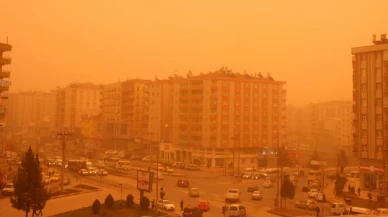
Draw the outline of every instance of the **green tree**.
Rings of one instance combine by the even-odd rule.
[[[347,166],[348,164],[348,159],[346,153],[344,149],[341,149],[339,153],[337,155],[337,165],[338,167],[343,166]]]
[[[290,180],[290,179],[289,175],[285,175],[283,178],[282,182],[281,191],[281,199],[284,199],[285,201],[285,207],[283,208],[286,208],[286,203],[287,199],[294,199],[295,195],[295,186]]]
[[[44,184],[42,180],[42,171],[40,166],[39,157],[38,153],[35,156],[30,146],[28,150],[25,154],[16,176],[14,179],[14,183],[15,193],[10,199],[12,206],[13,207],[19,210],[23,210],[27,217],[30,211],[33,211],[33,215],[36,214],[36,211],[44,209],[46,202],[49,198],[48,191],[44,188]]]

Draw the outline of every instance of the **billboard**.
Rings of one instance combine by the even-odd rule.
[[[153,175],[152,177],[152,172],[149,171],[139,170],[137,172],[137,189],[142,191],[151,192],[152,190],[152,181]]]

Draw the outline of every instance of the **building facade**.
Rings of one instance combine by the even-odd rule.
[[[108,140],[115,144],[116,147],[127,147],[131,142],[142,140],[148,132],[148,121],[149,111],[148,113],[149,80],[134,79],[112,84],[104,85],[101,94],[101,107],[102,111],[101,120],[101,134]]]
[[[42,122],[49,123],[52,118],[50,115],[52,108],[51,100],[51,96],[49,93],[39,92],[22,92],[18,93],[9,93],[6,95],[8,98],[6,120],[7,129],[14,132],[18,132],[25,131],[32,125],[42,123]]]
[[[361,188],[378,192],[383,190],[384,157],[383,154],[387,149],[388,137],[388,45],[385,35],[382,34],[381,41],[374,40],[375,45],[351,48],[352,57],[353,75],[353,103],[354,123],[353,121],[354,132],[353,136],[354,140],[354,151],[360,158],[360,174]]]
[[[83,116],[94,116],[100,114],[100,101],[101,85],[94,85],[90,83],[76,83],[64,88],[58,89],[54,91],[56,103],[55,104],[55,122],[56,130],[71,130],[79,127]]]
[[[172,84],[171,91],[166,95],[172,96],[171,110],[172,122],[162,122],[157,125],[170,133],[171,141],[160,146],[161,156],[166,159],[211,166],[215,167],[236,165],[234,168],[257,167],[257,161],[264,154],[275,153],[278,145],[285,138],[286,130],[286,92],[284,88],[285,82],[275,80],[270,76],[252,75],[236,73],[222,67],[219,71],[194,76],[189,72],[187,79],[176,76],[169,79]]]

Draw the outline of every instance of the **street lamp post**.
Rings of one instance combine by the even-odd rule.
[[[281,132],[277,131],[278,135],[278,140],[277,144],[276,157],[277,161],[276,159],[277,173],[277,192],[276,201],[277,209],[281,208],[280,207],[279,205],[281,200],[280,197],[280,192],[279,183],[280,185],[279,178],[279,149],[280,137],[280,133]]]
[[[387,183],[386,176],[387,172],[386,171],[387,165],[386,167],[387,163],[386,160],[387,156],[386,156],[388,149],[387,147],[384,147],[383,154],[383,161],[384,165],[383,166],[384,170],[383,179],[384,185],[383,183],[384,197],[384,208],[387,208],[387,185],[386,181]]]
[[[57,133],[57,139],[61,141],[62,143],[62,157],[61,174],[61,179],[60,177],[61,185],[61,190],[62,192],[64,187],[63,183],[65,170],[65,154],[66,142],[72,135],[71,133],[67,132],[60,132],[62,133]]]
[[[123,184],[120,183],[119,186],[120,184],[121,192],[121,205],[123,203],[122,194]]]
[[[159,136],[160,128],[158,128],[156,135],[157,150],[156,151],[156,189],[155,193],[156,192],[155,209],[155,216],[159,215],[158,214],[157,204],[158,200],[159,189],[158,185],[159,177],[159,146]],[[152,163],[152,158],[151,161]]]

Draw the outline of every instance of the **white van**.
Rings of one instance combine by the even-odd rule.
[[[343,203],[332,203],[330,207],[330,213],[333,215],[342,215],[345,211],[346,205]]]
[[[240,204],[232,204],[229,208],[229,216],[232,217],[239,217],[246,216],[246,210],[244,206]]]

